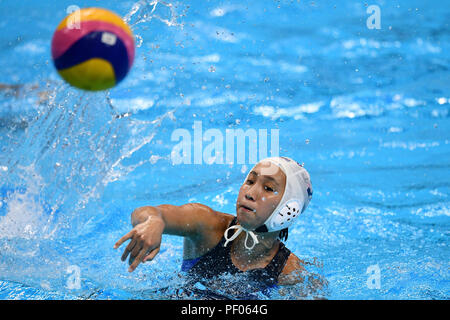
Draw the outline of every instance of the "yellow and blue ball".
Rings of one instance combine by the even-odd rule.
[[[134,61],[135,50],[134,37],[130,28],[118,15],[108,10],[100,8],[86,8],[74,12],[67,16],[58,26],[53,36],[51,49],[54,64],[60,76],[70,84],[81,89],[95,91],[108,89],[116,85],[125,78]]]

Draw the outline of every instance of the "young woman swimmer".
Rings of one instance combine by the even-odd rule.
[[[180,206],[166,205],[140,207],[133,212],[131,218],[133,229],[116,243],[114,249],[119,248],[126,240],[131,240],[123,252],[122,261],[126,260],[129,254],[129,271],[133,272],[140,263],[153,260],[160,250],[162,234],[184,236],[184,246],[182,270],[203,279],[214,277],[227,272],[231,274],[243,273],[268,286],[293,284],[304,281],[305,263],[288,250],[280,240],[287,239],[287,230],[308,205],[313,193],[309,175],[305,169],[294,160],[284,157],[273,157],[262,160],[251,169],[239,191],[236,206],[236,216],[216,211],[205,205],[195,203],[191,203]]]

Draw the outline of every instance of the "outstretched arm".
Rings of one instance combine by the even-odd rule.
[[[131,240],[124,251],[122,257],[122,261],[126,261],[128,254],[130,263],[129,271],[132,272],[142,262],[152,260],[159,252],[161,242],[162,234],[168,234],[186,237],[195,242],[209,238],[214,238],[220,231],[227,222],[223,214],[216,212],[207,206],[197,203],[191,203],[180,206],[166,205],[162,205],[154,207],[148,206],[140,207],[133,211],[131,218],[133,229],[119,240],[114,247],[115,249],[119,247],[127,240]]]

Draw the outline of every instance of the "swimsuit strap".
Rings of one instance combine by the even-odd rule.
[[[224,247],[225,237],[223,236],[217,245],[203,256],[199,257],[195,264],[189,269],[188,273],[192,275],[197,275],[206,278],[214,277],[222,273],[227,272],[233,274],[242,272],[232,262],[230,254],[230,250],[231,246]],[[268,282],[272,285],[277,283],[278,277],[281,273],[291,252],[281,241],[279,247],[279,248],[274,257],[266,267],[257,269],[249,270],[247,272],[251,277],[258,281]],[[237,224],[237,218],[235,216],[228,227],[228,228]],[[232,229],[229,233],[236,231]]]
[[[259,270],[271,275],[271,277],[276,277],[276,280],[281,273],[291,253],[291,251],[285,246],[283,242],[280,242],[279,248],[277,252],[273,258],[270,262],[265,268],[261,269],[254,269],[255,272]],[[235,217],[230,224],[229,228],[237,223],[237,217]],[[219,244],[224,244],[226,239],[223,236]],[[231,260],[231,256],[229,254],[230,249],[226,251],[228,251],[228,257],[230,257],[230,263],[232,264]],[[253,270],[249,270],[250,272]],[[235,268],[238,270],[240,269]],[[232,231],[235,232],[237,231]]]
[[[274,257],[269,264],[265,267],[266,271],[277,278],[281,273],[291,253],[291,251],[285,246],[283,242],[280,242],[280,244],[279,249]]]
[[[230,223],[227,229],[231,227],[236,225],[237,223],[237,217],[234,217],[232,221]],[[225,235],[223,235],[220,241],[216,247],[220,245],[224,246],[225,242],[226,242]],[[237,231],[235,230],[230,232],[231,234],[232,232],[231,236]],[[228,250],[230,247],[232,246],[228,247]]]
[[[264,269],[269,272],[273,274],[277,274],[277,276],[281,273],[287,261],[287,260],[291,253],[291,251],[285,246],[283,242],[280,242],[279,248],[273,259],[271,261]],[[234,218],[230,224],[229,227],[236,225],[237,221],[237,217],[234,217]],[[224,244],[225,242],[225,237],[222,237],[220,244]]]
[[[188,273],[192,275],[199,275],[203,277],[212,277],[224,272],[228,272],[235,273],[238,269],[232,264],[230,254],[230,247],[232,246],[225,247],[224,244],[226,240],[223,235],[218,244],[204,255],[198,258],[195,264],[189,269]],[[235,216],[228,227],[235,225],[237,223],[237,219]],[[235,231],[232,231],[233,235]]]

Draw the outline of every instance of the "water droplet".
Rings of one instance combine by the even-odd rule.
[[[139,47],[137,48],[141,47],[141,46],[143,42],[143,38],[139,35],[135,35],[136,39],[136,47]]]
[[[43,280],[40,284],[43,289],[46,290],[51,290],[51,285],[49,281]]]
[[[307,144],[311,143],[310,142],[310,139],[306,139],[305,142]]]
[[[160,158],[160,157],[156,155],[152,155],[150,158],[150,162],[151,164],[155,164]]]

